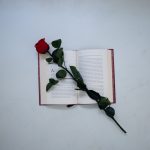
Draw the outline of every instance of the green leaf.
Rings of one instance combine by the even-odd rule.
[[[71,72],[72,72],[75,79],[78,80],[82,81],[83,83],[83,79],[81,75],[78,70],[77,70],[75,66],[70,66]]]
[[[58,80],[56,80],[52,78],[51,79],[50,77],[49,82],[46,86],[46,90],[47,92],[50,88],[58,83]]]
[[[56,57],[60,58],[64,55],[63,50],[63,48],[59,48],[58,50],[57,48]]]
[[[77,86],[78,86],[80,90],[86,91],[87,89],[86,85],[82,82],[84,81],[78,80],[77,82]]]
[[[56,74],[56,77],[62,79],[60,78],[65,78],[67,74],[68,73],[64,70],[63,69],[59,70]]]
[[[81,75],[78,70],[77,70],[75,66],[70,66],[70,68],[74,78],[77,80],[77,85],[81,90],[85,91],[87,89],[85,84],[84,83],[83,79]]]
[[[58,82],[59,81],[52,78],[50,78],[49,80],[49,84],[50,83],[53,85],[57,84]]]
[[[52,41],[52,43],[51,43],[54,48],[60,48],[62,42],[61,39],[57,39],[59,40]]]
[[[48,91],[53,85],[54,84],[48,83],[46,86],[46,91]]]
[[[62,57],[63,58],[59,58],[58,62],[58,66],[62,66],[63,62],[64,62],[64,58]]]
[[[115,112],[114,108],[110,107],[108,107],[105,109],[105,113],[110,117],[113,118],[115,114]]]
[[[64,61],[64,57],[63,48],[58,49],[54,50],[52,54],[53,60],[54,62],[58,64],[58,66],[62,66],[62,65]]]
[[[53,59],[51,57],[50,58],[46,58],[46,60],[49,64]]]
[[[58,63],[59,58],[57,56],[57,51],[59,49],[54,50],[52,53],[53,61],[56,63]]]
[[[97,101],[101,99],[101,98],[100,94],[92,90],[88,90],[87,93],[90,98],[96,100]]]
[[[111,104],[108,98],[106,97],[102,97],[101,95],[101,99],[100,99],[96,102],[98,102],[98,105],[100,109],[104,109],[109,105]]]

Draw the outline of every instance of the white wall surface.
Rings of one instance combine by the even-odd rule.
[[[0,0],[0,150],[142,150],[149,150],[150,148],[150,62],[150,0]],[[54,106],[45,106],[39,107],[38,102],[37,58],[34,45],[41,37],[45,37],[48,42],[62,37],[63,43],[63,48],[68,49],[97,48],[115,48],[116,81],[117,103],[113,106],[116,110],[116,117],[118,120],[128,132],[128,135],[123,134],[115,124],[98,109],[96,105],[92,106],[79,106],[68,109],[64,106],[60,107]]]

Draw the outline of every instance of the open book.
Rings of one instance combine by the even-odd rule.
[[[87,85],[88,89],[93,90],[98,92],[103,96],[108,97],[111,102],[115,102],[115,90],[114,69],[114,53],[113,49],[89,49],[85,50],[70,50],[64,51],[64,56],[65,64],[69,70],[71,68],[68,66],[76,66],[83,78],[85,84]],[[56,72],[60,69],[62,69],[56,64],[48,64],[45,59],[49,57],[49,55],[47,54],[38,54],[38,65],[39,87],[39,101],[40,105],[47,104],[91,104],[96,103],[95,101],[88,97],[88,96],[85,91],[75,90],[77,88],[76,84],[71,78],[68,73],[65,79],[63,79],[57,84],[53,87],[47,92],[46,91],[46,86],[49,80],[49,78],[56,78]]]

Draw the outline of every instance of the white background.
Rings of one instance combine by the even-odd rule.
[[[149,67],[150,63],[150,0],[28,0],[24,1],[14,0],[0,0],[0,150],[127,150],[150,150],[150,71]],[[78,106],[67,109],[65,106],[38,106],[38,99],[37,61],[37,54],[35,50],[34,45],[39,39],[45,37],[47,42],[60,38],[63,40],[63,48],[68,49],[99,48],[115,48],[115,54],[117,102],[114,106],[116,110],[116,118],[128,132],[127,136],[121,132],[117,126],[104,113],[100,111],[96,105],[92,106]]]

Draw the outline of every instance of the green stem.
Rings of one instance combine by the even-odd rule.
[[[62,66],[59,67],[63,68],[66,72],[70,73],[69,74],[76,83],[77,81],[71,73],[66,67]],[[48,50],[48,54],[52,57],[52,55]]]
[[[48,51],[47,51],[50,56],[52,57],[52,54]]]
[[[66,67],[62,66],[59,67],[63,68],[66,72],[70,73],[69,74],[76,83],[77,81],[71,73]]]
[[[114,117],[111,117],[113,120],[124,133],[127,133],[116,120]]]

